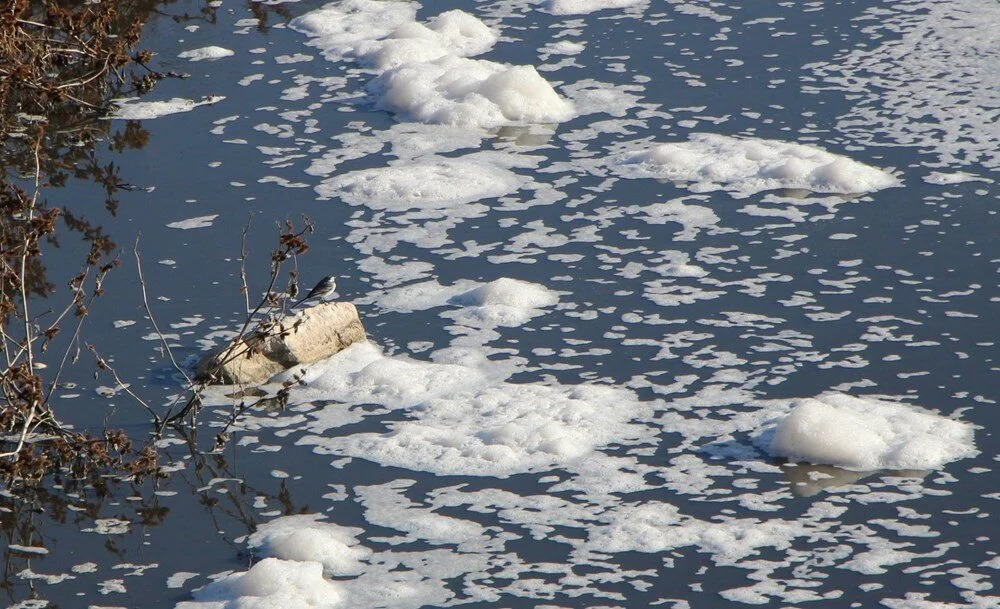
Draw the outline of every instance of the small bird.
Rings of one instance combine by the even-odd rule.
[[[311,306],[330,299],[336,294],[336,282],[334,276],[327,276],[318,282],[306,296],[290,307],[293,309],[304,303],[309,302]]]

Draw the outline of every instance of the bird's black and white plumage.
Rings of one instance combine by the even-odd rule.
[[[311,306],[331,299],[336,293],[336,282],[334,276],[327,276],[318,282],[314,288],[303,298],[290,307],[295,309],[301,305]]]

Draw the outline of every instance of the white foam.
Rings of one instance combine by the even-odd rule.
[[[472,15],[459,10],[446,11],[423,24],[415,21],[415,5],[405,2],[375,2],[371,0],[348,0],[309,13],[292,21],[291,27],[312,37],[309,44],[320,48],[329,60],[354,58],[380,74],[368,87],[376,95],[378,107],[398,114],[404,119],[427,123],[486,128],[533,123],[555,123],[567,120],[575,115],[572,104],[561,98],[532,66],[509,66],[490,61],[468,59],[492,48],[498,37],[494,31]]]
[[[449,353],[451,361],[427,362],[399,356],[386,357],[371,343],[353,345],[333,358],[307,368],[303,377],[306,386],[292,390],[292,400],[330,399],[348,403],[375,403],[390,408],[405,408],[411,417],[392,424],[390,433],[360,433],[344,437],[306,436],[299,443],[314,445],[323,452],[372,460],[380,464],[436,473],[503,477],[522,472],[543,470],[557,464],[565,467],[598,468],[609,458],[595,451],[598,447],[649,434],[648,427],[631,423],[641,414],[647,415],[651,406],[637,400],[633,393],[610,387],[584,384],[573,386],[510,383],[504,379],[509,373],[501,363],[486,359],[474,351],[459,349]],[[461,299],[482,311],[477,315],[490,321],[520,322],[500,314],[490,315],[486,311],[508,311],[517,307],[536,307],[552,301],[551,296],[507,281],[466,292]]]
[[[261,525],[247,540],[248,546],[256,549],[264,556],[296,561],[314,561],[322,564],[324,573],[328,576],[356,575],[365,570],[362,562],[371,555],[370,550],[359,545],[357,538],[362,529],[341,527],[331,523],[322,522],[319,514],[286,516]]]
[[[973,428],[970,424],[937,415],[914,406],[830,393],[815,398],[797,401],[789,413],[774,424],[760,439],[763,448],[773,455],[820,464],[828,464],[854,470],[897,469],[936,469],[949,462],[977,454],[973,439]]]
[[[622,117],[639,105],[644,86],[634,84],[623,84],[613,85],[592,79],[583,79],[563,86],[562,90],[572,101],[578,114],[583,115],[605,113],[615,117]],[[603,125],[597,122],[593,122],[581,131],[589,133],[589,137],[593,137]],[[608,124],[614,131],[618,129],[614,122]]]
[[[693,204],[692,200],[699,199],[676,199],[642,206],[634,206],[610,208],[600,208],[598,212],[609,213],[623,213],[627,214],[652,225],[660,225],[668,223],[680,224],[681,229],[672,236],[675,241],[694,241],[702,231],[712,232],[718,229],[719,217],[710,207]]]
[[[745,197],[761,191],[779,189],[800,189],[823,193],[853,194],[869,192],[900,185],[899,180],[890,173],[823,150],[814,146],[773,140],[735,137],[705,133],[693,134],[688,141],[661,144],[647,149],[630,152],[611,158],[611,167],[625,177],[648,177],[686,182],[689,190],[701,192],[723,189],[738,197]]]
[[[324,578],[322,564],[314,561],[296,561],[265,558],[245,572],[228,575],[193,592],[194,602],[180,602],[176,609],[219,609],[226,606],[252,607],[256,609],[287,609],[291,607],[306,609],[332,609],[341,603],[341,592],[338,586]],[[236,603],[229,605],[235,599],[239,599]]]
[[[1000,138],[1000,123],[997,119],[997,109],[1000,105],[1000,73],[995,69],[1000,57],[996,43],[996,31],[1000,24],[1000,5],[969,0],[938,2],[931,0],[914,0],[909,2],[866,9],[857,19],[858,36],[873,43],[839,53],[828,61],[808,65],[819,79],[815,89],[831,89],[844,92],[852,105],[838,118],[837,129],[861,144],[912,146],[936,155],[945,164],[979,163],[990,168],[1000,167],[1000,154],[996,145]]]
[[[210,46],[186,51],[178,54],[178,58],[187,59],[190,61],[215,60],[222,58],[231,56],[235,54],[233,50],[217,46]]]
[[[603,10],[636,7],[644,7],[648,6],[648,0],[547,0],[546,5],[548,9],[552,14],[559,15],[581,15]]]
[[[405,64],[420,63],[437,59],[447,55],[466,57],[479,55],[491,49],[498,39],[497,33],[475,17],[461,10],[451,10],[431,18],[426,25],[415,22],[405,24],[384,39],[370,42],[361,48],[359,55],[363,61],[382,71]]]
[[[397,479],[381,485],[353,487],[367,523],[397,533],[372,540],[383,544],[426,543],[444,549],[371,552],[357,541],[358,530],[341,527],[316,516],[288,516],[264,525],[248,540],[252,547],[289,563],[231,576],[196,593],[196,600],[230,601],[246,593],[241,580],[254,574],[252,592],[279,577],[290,577],[289,591],[296,591],[304,579],[300,566],[332,560],[343,564],[331,594],[350,599],[355,606],[409,609],[504,594],[537,596],[534,584],[499,589],[492,578],[530,581],[539,564],[525,562],[509,549],[505,534],[464,515],[465,511],[497,515],[501,524],[521,527],[537,539],[545,538],[572,548],[571,563],[545,563],[546,573],[572,575],[572,589],[578,593],[596,593],[608,568],[627,581],[641,581],[642,572],[625,572],[612,557],[618,553],[638,552],[665,555],[690,547],[708,554],[712,563],[762,572],[761,584],[723,592],[723,596],[763,602],[769,599],[836,598],[836,593],[770,585],[769,569],[791,560],[802,540],[848,536],[874,551],[826,555],[835,564],[854,569],[910,560],[920,554],[893,552],[852,525],[838,530],[842,509],[823,503],[795,520],[723,517],[701,520],[668,503],[646,498],[638,503],[614,494],[643,489],[643,477],[653,472],[668,479],[665,488],[702,495],[720,477],[734,475],[733,468],[709,464],[688,451],[666,456],[667,462],[651,470],[630,457],[611,457],[599,449],[610,445],[653,444],[665,428],[703,446],[759,426],[760,420],[791,409],[788,401],[760,402],[740,415],[720,408],[711,409],[721,417],[679,417],[681,411],[713,405],[748,403],[748,393],[718,392],[672,402],[673,413],[660,411],[665,403],[643,404],[629,391],[608,387],[516,384],[495,373],[493,361],[479,367],[384,356],[375,346],[359,344],[312,368],[292,395],[293,401],[313,395],[336,401],[324,410],[364,403],[406,409],[408,419],[391,424],[388,432],[305,436],[299,441],[327,454],[367,459],[383,465],[442,474],[506,476],[516,473],[557,470],[568,478],[542,495],[522,495],[485,485],[441,487],[420,491],[411,480]],[[513,297],[501,285],[480,289],[439,290],[473,306],[511,305]],[[766,493],[741,495],[741,504],[776,510],[766,502],[788,498],[782,489],[768,499]],[[445,299],[429,283],[419,289],[424,304]],[[502,560],[503,571],[481,582],[479,573]],[[739,465],[752,471],[775,471],[746,457]],[[461,578],[464,596],[457,599],[446,583]],[[541,305],[550,299],[518,294],[526,306]],[[548,593],[565,593],[568,579],[547,588]],[[584,564],[598,567],[595,577],[577,574]],[[569,500],[559,495],[568,489],[584,494]],[[213,605],[189,604],[180,609],[207,609]],[[557,525],[574,533],[552,535]],[[777,558],[753,560],[765,551]],[[837,402],[840,397],[820,396],[825,402]],[[657,410],[653,427],[638,422],[651,420]],[[264,599],[260,607],[277,607]]]
[[[480,147],[484,134],[458,127],[438,125],[424,125],[416,123],[403,123],[394,125],[387,129],[366,134],[345,133],[335,137],[342,146],[326,151],[321,157],[313,159],[306,171],[307,175],[326,176],[333,174],[341,163],[381,152],[387,145],[391,146],[391,154],[402,160],[414,160],[418,157],[451,152],[468,148],[475,149]]]
[[[311,61],[315,58],[313,56],[299,53],[288,55],[280,55],[275,58],[275,62],[282,65],[284,65]]]
[[[586,43],[582,41],[561,40],[547,43],[539,50],[542,54],[561,55],[576,55],[584,51],[586,47]]]
[[[375,302],[384,309],[405,312],[424,310],[450,304],[462,306],[473,317],[496,320],[494,325],[515,326],[543,313],[545,308],[555,305],[559,300],[558,293],[540,284],[509,278],[501,278],[486,284],[464,279],[450,286],[443,286],[432,280],[396,288],[375,296]]]
[[[338,3],[332,3],[293,19],[289,27],[310,37],[310,45],[321,49],[326,57],[333,61],[355,56],[358,48],[372,41],[387,37],[400,27],[415,21],[417,4],[413,2],[364,0],[348,0]]]
[[[601,552],[621,552],[634,551],[650,553],[661,553],[692,545],[712,555],[716,564],[733,565],[740,559],[755,554],[762,548],[787,549],[795,537],[808,534],[809,529],[804,524],[775,519],[765,522],[754,519],[733,519],[721,522],[705,522],[682,514],[678,508],[670,504],[652,501],[641,505],[628,504],[617,506],[601,515],[602,525],[591,533],[587,543],[589,548]]]
[[[348,57],[355,59],[379,72],[405,64],[418,64],[450,55],[464,57],[479,55],[491,49],[498,39],[497,33],[477,18],[461,10],[450,10],[433,17],[424,24],[416,21],[413,3],[393,1],[349,0],[314,11],[293,20],[290,27],[311,36],[310,44],[321,49],[327,58],[335,61]]]
[[[356,207],[344,211],[346,241],[361,254],[348,260],[371,284],[364,302],[381,329],[407,326],[391,347],[357,345],[308,369],[283,412],[242,417],[236,426],[260,431],[256,447],[278,427],[278,439],[314,448],[318,470],[301,471],[303,483],[313,473],[321,488],[336,480],[324,516],[298,516],[263,524],[248,544],[270,560],[319,562],[340,593],[341,606],[394,608],[551,602],[572,597],[625,606],[649,590],[649,602],[663,603],[652,565],[690,567],[689,557],[749,571],[748,582],[735,570],[731,582],[750,586],[705,594],[759,603],[780,597],[788,606],[841,593],[830,573],[885,533],[886,526],[858,527],[855,511],[861,502],[915,501],[923,493],[945,493],[940,483],[892,482],[895,476],[827,475],[833,468],[779,467],[749,443],[766,422],[771,434],[793,405],[789,399],[755,404],[752,393],[845,357],[824,336],[811,336],[795,320],[861,314],[827,311],[832,289],[853,290],[872,260],[843,280],[831,270],[789,281],[793,267],[767,262],[772,238],[781,254],[807,247],[773,209],[801,222],[815,209],[832,219],[843,197],[760,196],[757,214],[775,216],[758,224],[704,194],[660,202],[610,175],[598,150],[627,151],[614,142],[646,136],[650,124],[674,120],[649,100],[632,58],[606,57],[605,45],[582,45],[589,30],[620,11],[565,21],[531,13],[543,0],[502,0],[475,6],[477,11],[511,12],[490,22],[494,35],[505,21],[517,20],[503,39],[523,38],[526,53],[542,44],[532,28],[545,27],[545,53],[585,53],[566,75],[607,68],[618,83],[583,81],[558,86],[579,114],[604,110],[621,120],[575,121],[573,131],[547,141],[465,128],[512,120],[496,100],[483,99],[482,82],[508,67],[471,59],[492,43],[480,23],[462,14],[473,35],[448,36],[430,20],[417,24],[414,3],[350,1],[326,7],[329,24],[303,18],[318,29],[309,43],[329,58],[355,60],[366,68],[331,66],[346,75],[336,92],[315,81],[294,80],[308,98],[300,104],[272,103],[288,124],[266,127],[283,141],[266,154],[279,167],[305,166],[322,181],[318,193]],[[726,189],[743,196],[769,188],[816,187],[820,180],[804,169],[817,149],[774,141],[727,138],[733,156],[750,155],[748,141],[774,153],[774,176],[758,166],[728,174],[708,166],[733,160],[703,144],[714,157],[692,171],[693,190]],[[319,107],[356,108],[359,92],[348,90],[366,70],[383,75],[371,88],[376,103],[406,119],[463,126],[404,124],[381,130],[363,111],[339,134]],[[488,283],[448,280],[473,256],[541,277],[554,274],[567,293],[507,278]],[[831,487],[827,529],[812,523],[791,495]],[[549,209],[515,212],[543,197],[529,198],[534,170],[567,194]],[[858,178],[849,158],[830,155],[832,192],[854,191]],[[861,232],[851,217],[816,223],[819,242]],[[469,153],[484,147],[524,157],[525,140],[539,158],[530,168]],[[739,54],[741,27],[717,31],[715,54]],[[668,67],[675,76],[712,83],[713,77],[681,74],[701,64],[683,52]],[[672,0],[654,20],[679,19],[702,6]],[[670,109],[706,126],[721,108]],[[711,570],[691,575],[692,599],[713,585]],[[780,320],[763,300],[803,308]],[[314,126],[299,129],[295,106],[308,106]],[[472,74],[468,99],[450,91]],[[781,119],[763,108],[759,128]],[[252,605],[257,599],[220,598],[219,603]],[[774,517],[743,518],[747,511],[775,511]],[[661,305],[697,304],[665,312],[642,299]],[[334,522],[365,527],[364,537]],[[874,382],[848,375],[859,388]],[[265,517],[279,514],[262,500]],[[398,88],[382,86],[398,73]],[[614,1],[575,4],[609,7]],[[415,356],[396,355],[405,344]]]
[[[32,546],[17,544],[8,544],[8,548],[13,551],[29,554],[45,555],[49,554],[49,549],[41,546]]]
[[[532,318],[542,313],[542,309],[553,306],[559,301],[559,297],[554,291],[541,285],[509,278],[501,278],[492,282],[452,296],[448,302],[464,306],[453,318],[463,324],[480,327],[506,326],[510,327],[523,325]]]
[[[519,188],[526,181],[507,168],[468,159],[429,158],[417,162],[351,172],[325,180],[315,189],[322,198],[337,196],[349,204],[366,206],[370,208],[400,211],[410,209],[439,209],[459,206],[480,200],[503,196]]]
[[[104,519],[96,519],[94,527],[81,529],[82,531],[105,535],[117,535],[127,533],[131,525],[130,521],[113,518],[106,518]]]
[[[575,116],[573,105],[561,98],[532,66],[506,66],[494,62],[447,55],[431,62],[402,65],[385,73],[373,81],[369,88],[379,97],[378,106],[413,120],[430,123],[487,128],[526,123],[559,123]]]
[[[988,183],[993,183],[992,179],[987,178],[968,172],[953,172],[947,173],[934,171],[923,177],[924,182],[939,185],[949,185],[975,181],[980,181]]]
[[[469,379],[484,378],[476,369],[460,366],[445,368],[437,363],[377,362],[353,376],[351,388],[366,386],[395,398],[402,391],[401,384],[414,385],[438,377],[451,386],[462,385],[464,390],[437,395],[438,387],[427,387],[410,409],[413,419],[394,424],[389,434],[363,433],[340,438],[306,437],[301,442],[323,448],[323,452],[362,458],[384,465],[442,474],[506,477],[518,473],[547,470],[557,464],[566,466],[594,455],[595,448],[633,436],[626,425],[637,404],[629,404],[622,393],[600,386],[554,387],[527,384],[493,383],[474,389],[468,388]]]
[[[400,543],[406,541],[422,541],[437,545],[454,544],[459,547],[459,551],[480,550],[490,545],[489,536],[481,525],[461,518],[451,517],[436,513],[433,509],[426,508],[408,499],[404,493],[414,485],[414,480],[401,479],[382,485],[356,487],[360,502],[366,509],[365,519],[369,524],[395,529],[406,536],[394,539],[392,543]]]
[[[553,305],[558,301],[558,296],[551,290],[541,285],[508,278],[502,278],[451,298],[456,304],[481,307],[492,306],[506,306],[530,309],[542,308]]]
[[[166,584],[167,588],[174,589],[183,587],[186,581],[198,575],[198,573],[190,572],[180,571],[170,575],[167,579]]]
[[[210,215],[189,218],[184,220],[172,222],[167,224],[168,228],[183,230],[187,230],[194,229],[211,227],[218,214]]]
[[[434,280],[414,283],[374,293],[368,300],[383,309],[402,312],[410,312],[442,307],[441,317],[451,320],[454,324],[446,327],[449,332],[463,337],[464,345],[474,347],[459,357],[453,352],[445,356],[439,351],[435,356],[437,360],[480,367],[491,350],[479,346],[495,337],[496,328],[524,326],[532,319],[544,314],[559,301],[559,293],[539,284],[508,278],[502,278],[486,284],[465,279],[444,287]],[[509,368],[495,362],[493,373]]]
[[[178,113],[188,112],[199,106],[212,105],[226,98],[222,96],[210,96],[198,101],[181,98],[174,98],[162,101],[136,101],[140,98],[133,98],[113,100],[116,108],[105,118],[110,119],[133,120],[146,120]]]

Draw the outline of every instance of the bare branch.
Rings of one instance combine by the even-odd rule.
[[[252,214],[248,216],[248,220],[242,232],[241,247],[241,255],[240,259],[241,265],[240,273],[242,285],[242,292],[245,302],[245,310],[248,314],[250,310],[249,290],[247,280],[246,263],[249,253],[247,244],[249,231],[251,226],[252,218]]]
[[[157,426],[160,427],[162,423],[160,418],[147,402],[130,389],[130,385],[124,382],[120,377],[115,369],[99,354],[94,345],[87,343],[87,348],[94,356],[99,368],[109,371],[113,376],[117,385],[146,409],[146,410],[153,418]]]
[[[137,236],[133,251],[136,261],[143,302],[146,313],[173,366],[184,378],[189,386],[195,384],[192,380],[175,359],[171,349],[159,327],[151,310],[148,300],[145,281],[142,273],[141,256],[139,250],[139,243],[140,237]]]

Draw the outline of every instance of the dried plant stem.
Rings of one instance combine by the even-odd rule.
[[[308,218],[303,217],[304,227],[296,233],[290,222],[286,222],[286,232],[280,234],[278,248],[272,253],[270,274],[267,287],[256,306],[251,311],[247,295],[247,312],[242,325],[227,347],[217,358],[217,370],[226,364],[250,353],[253,348],[253,338],[273,335],[277,322],[271,314],[278,300],[273,291],[281,272],[282,264],[290,258],[305,252],[308,248],[302,237],[314,229]],[[206,383],[197,384],[189,383],[191,396],[183,408],[174,415],[166,417],[167,423],[176,423],[200,406],[200,393]],[[249,221],[243,232],[241,257],[244,262],[248,256],[247,239],[250,226]],[[244,294],[249,294],[245,270],[241,268],[242,289]],[[268,317],[251,328],[262,311],[268,313]]]
[[[120,377],[114,367],[109,364],[98,352],[95,346],[88,343],[87,348],[95,357],[100,368],[107,370],[111,373],[115,380],[116,384],[130,396],[143,406],[152,417],[158,429],[162,426],[161,418],[156,413],[153,408],[130,388],[130,384],[124,382]]]
[[[34,363],[33,343],[35,339],[33,335],[28,304],[28,292],[26,283],[27,269],[27,261],[33,245],[29,237],[22,245],[22,250],[20,258],[19,291],[23,316],[23,352],[26,358],[29,374],[35,370]],[[20,432],[14,449],[5,453],[0,453],[0,459],[16,455],[21,451],[29,434],[35,427],[34,423],[40,406],[38,395],[31,395],[30,404],[21,424]],[[42,139],[38,139],[34,148],[35,162],[35,173],[34,178],[35,188],[28,207],[27,216],[29,224],[34,220],[34,212],[41,186],[41,168],[38,150]],[[15,357],[14,362],[20,357],[20,353]]]
[[[141,257],[139,250],[139,245],[140,237],[137,237],[133,250],[136,261],[138,275],[144,307],[148,317],[163,347],[175,370],[179,372],[184,378],[188,386],[195,384],[189,376],[177,362],[169,345],[164,335],[158,326],[148,301],[146,286],[142,270]]]
[[[245,305],[245,312],[249,314],[250,310],[250,301],[246,267],[246,262],[249,255],[248,244],[248,234],[251,227],[252,219],[252,215],[250,215],[242,231],[241,245],[240,270],[240,274],[242,286],[241,290],[244,297]]]

